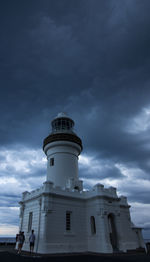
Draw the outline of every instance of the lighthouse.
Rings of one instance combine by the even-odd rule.
[[[20,202],[20,221],[19,230],[24,232],[26,239],[23,246],[23,250],[29,251],[29,237],[33,228],[36,237],[34,249],[35,253],[49,254],[66,253],[80,253],[91,252],[102,253],[127,252],[130,250],[140,250],[145,247],[141,231],[141,228],[137,227],[132,223],[130,215],[130,207],[125,196],[118,196],[116,188],[112,187],[106,188],[100,183],[101,177],[99,173],[99,183],[89,190],[83,189],[83,182],[80,178],[80,174],[78,174],[78,159],[83,149],[82,141],[74,130],[74,121],[64,113],[59,113],[51,122],[51,129],[50,134],[43,140],[43,149],[47,159],[46,177],[45,181],[41,187],[30,192],[26,191],[22,193],[22,198]]]
[[[74,121],[65,114],[63,113],[59,113],[56,118],[53,119],[51,123],[52,127],[52,131],[49,136],[44,139],[43,149],[47,157],[47,181],[53,182],[55,186],[59,186],[64,188],[72,186],[78,190],[82,188],[81,182],[78,181],[78,157],[82,150],[82,142],[80,138],[75,134],[74,129]]]

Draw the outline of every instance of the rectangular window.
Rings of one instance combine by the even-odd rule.
[[[50,158],[50,166],[54,166],[54,158]]]
[[[28,232],[30,232],[32,228],[32,223],[33,213],[31,211],[29,214],[28,227]]]
[[[70,231],[71,229],[71,211],[67,211],[66,214],[66,231]]]

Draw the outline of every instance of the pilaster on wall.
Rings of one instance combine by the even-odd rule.
[[[19,231],[22,231],[23,223],[24,214],[25,206],[25,205],[22,201],[18,204],[20,204],[20,215],[19,213],[20,220],[20,224]]]
[[[38,249],[40,237],[41,222],[41,212],[42,202],[42,198],[40,197],[38,201],[39,209],[39,213],[38,226],[37,239],[36,248],[36,252],[38,252]]]

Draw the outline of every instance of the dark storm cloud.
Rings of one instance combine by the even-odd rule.
[[[140,112],[141,108],[149,103],[150,92],[149,85],[149,33],[150,19],[148,11],[150,6],[149,1],[122,1],[96,1],[88,1],[45,1],[45,5],[41,5],[40,1],[31,1],[29,6],[15,1],[6,6],[3,2],[4,14],[2,18],[3,25],[2,29],[3,37],[1,42],[2,58],[3,64],[1,78],[1,85],[3,89],[1,96],[1,118],[2,124],[0,130],[2,144],[21,142],[31,145],[40,145],[48,127],[48,121],[58,110],[67,109],[72,115],[76,114],[81,135],[85,133],[85,127],[87,127],[85,143],[88,147],[93,147],[96,151],[100,149],[107,156],[115,156],[115,151],[122,155],[123,160],[132,158],[132,153],[136,148],[136,153],[141,158],[137,143],[139,139],[123,132],[125,120]],[[96,108],[94,117],[84,127],[81,123],[94,108]],[[83,107],[83,100],[87,101]],[[147,154],[142,152],[143,157]],[[79,122],[79,111],[81,115]]]
[[[39,1],[31,1],[30,6],[23,4],[23,7],[17,0],[15,6],[11,3],[5,7],[4,11],[8,10],[3,17],[3,41],[1,41],[2,58],[3,64],[1,79],[1,85],[3,88],[1,99],[1,108],[3,125],[1,125],[1,143],[7,143],[14,142],[14,136],[17,135],[17,141],[41,145],[35,131],[38,127],[39,132],[39,136],[44,134],[44,130],[43,126],[47,127],[45,123],[59,110],[68,109],[72,114],[75,110],[80,111],[85,115],[94,105],[101,105],[100,110],[105,111],[103,122],[109,124],[109,115],[111,111],[111,119],[119,115],[118,121],[120,122],[122,118],[135,113],[144,105],[149,102],[149,91],[147,86],[149,67],[146,62],[149,61],[149,34],[147,34],[149,27],[148,1],[144,1],[144,4],[137,0],[135,6],[128,1],[121,3],[118,1],[93,1],[79,1],[81,2],[67,1],[45,1],[45,5],[41,5]],[[74,98],[75,94],[82,97],[78,104],[69,105],[70,97]],[[86,97],[86,92],[91,92],[91,97],[83,108],[82,100]],[[101,113],[97,111],[97,116]]]
[[[31,190],[41,183],[46,167],[39,161],[44,155],[38,153],[35,165],[28,160],[34,159],[36,154],[31,150],[42,148],[43,139],[50,133],[50,121],[59,111],[64,111],[76,121],[75,130],[82,139],[84,149],[82,154],[95,156],[90,165],[81,165],[80,174],[84,179],[102,180],[106,179],[117,180],[119,189],[129,196],[130,200],[149,204],[149,188],[144,184],[150,180],[150,164],[149,160],[150,148],[149,138],[150,124],[149,113],[143,110],[150,110],[150,79],[149,75],[150,69],[150,18],[149,14],[150,6],[150,0],[122,0],[112,0],[108,1],[90,0],[52,0],[23,2],[16,0],[7,2],[2,1],[1,13],[0,70],[0,110],[1,114],[0,137],[0,179],[7,178],[11,195],[16,196],[15,190],[19,189],[19,194],[26,189]],[[7,192],[3,191],[2,205],[11,202]],[[130,186],[132,179],[137,183],[133,191]],[[17,159],[21,160],[18,170],[14,164]],[[18,183],[12,191],[11,183]],[[25,185],[20,184],[21,178]],[[27,148],[32,152],[27,152]],[[124,187],[121,186],[126,181]]]

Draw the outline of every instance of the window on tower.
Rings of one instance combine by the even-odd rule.
[[[64,120],[62,120],[62,129],[66,129],[66,121]]]
[[[58,120],[58,128],[62,127],[61,126],[61,120]]]
[[[50,158],[50,166],[54,166],[54,158]]]
[[[66,125],[68,130],[69,130],[70,127],[69,122],[67,119]]]

